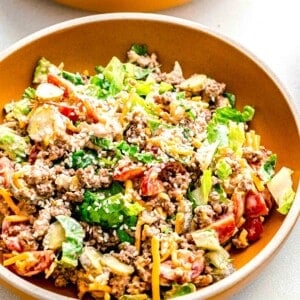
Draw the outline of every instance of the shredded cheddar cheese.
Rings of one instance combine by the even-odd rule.
[[[159,239],[157,236],[153,236],[151,240],[151,251],[153,263],[152,266],[152,281],[151,279],[152,287],[152,299],[155,300],[160,300],[160,257],[159,248],[160,244]]]
[[[0,188],[0,195],[8,205],[13,212],[17,215],[21,215],[23,214],[18,206],[16,205],[11,197],[11,195],[6,189],[2,188]]]

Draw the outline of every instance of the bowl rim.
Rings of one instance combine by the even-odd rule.
[[[292,100],[292,98],[282,83],[269,67],[250,51],[236,41],[224,34],[216,31],[198,22],[188,20],[184,18],[155,13],[130,12],[112,13],[96,14],[72,19],[49,26],[30,34],[0,52],[0,62],[21,48],[39,39],[55,32],[91,23],[96,23],[106,21],[131,20],[145,20],[155,22],[170,23],[189,28],[194,30],[201,31],[231,46],[241,52],[266,73],[266,74],[275,84],[285,98],[294,118],[299,133],[300,131],[300,114]],[[270,259],[280,248],[288,237],[296,223],[300,214],[300,185],[299,182],[294,202],[288,214],[279,229],[270,241],[258,254],[242,267],[229,276],[209,286],[203,288],[191,294],[176,299],[197,300],[215,296],[229,289],[246,278],[265,261],[269,264]],[[55,299],[59,300],[76,299],[68,296],[63,296],[48,290],[46,296],[44,289],[29,282],[0,265],[0,280],[9,285],[13,282],[13,287],[24,293],[40,299],[49,300]]]

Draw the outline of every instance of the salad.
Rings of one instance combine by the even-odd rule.
[[[155,53],[149,54],[146,45],[133,44],[127,53],[128,60],[124,62],[113,56],[106,66],[96,66],[94,71],[69,72],[62,64],[56,65],[42,57],[35,68],[32,86],[27,88],[19,99],[4,105],[4,122],[0,126],[0,206],[2,265],[23,277],[43,276],[59,287],[76,287],[79,300],[89,295],[95,299],[145,300],[170,299],[193,292],[220,280],[235,271],[229,250],[247,248],[263,236],[263,224],[273,208],[287,215],[295,195],[292,187],[291,170],[285,166],[275,171],[277,155],[261,144],[260,135],[248,126],[255,114],[255,108],[249,105],[237,110],[235,95],[226,90],[226,85],[198,72],[185,79],[180,62],[175,62],[173,70],[163,73]]]

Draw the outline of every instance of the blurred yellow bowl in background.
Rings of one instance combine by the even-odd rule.
[[[182,5],[192,0],[143,0],[139,1],[135,0],[78,0],[55,0],[56,2],[73,7],[92,11],[103,12],[123,12],[121,11],[144,12],[156,11]]]

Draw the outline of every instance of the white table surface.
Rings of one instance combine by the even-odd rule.
[[[199,22],[217,31],[226,35],[245,46],[268,65],[281,81],[293,98],[299,113],[300,109],[300,36],[299,32],[300,26],[300,3],[296,0],[195,0],[186,5],[157,13],[161,13],[184,18]],[[300,222],[298,221],[290,236],[280,252],[264,270],[259,277],[245,288],[231,298],[231,300],[269,299],[280,300],[300,299]],[[50,0],[0,0],[0,51],[8,47],[15,42],[29,34],[53,24],[77,17],[85,16],[93,13],[61,6]],[[8,290],[0,286],[0,300],[21,300]]]

